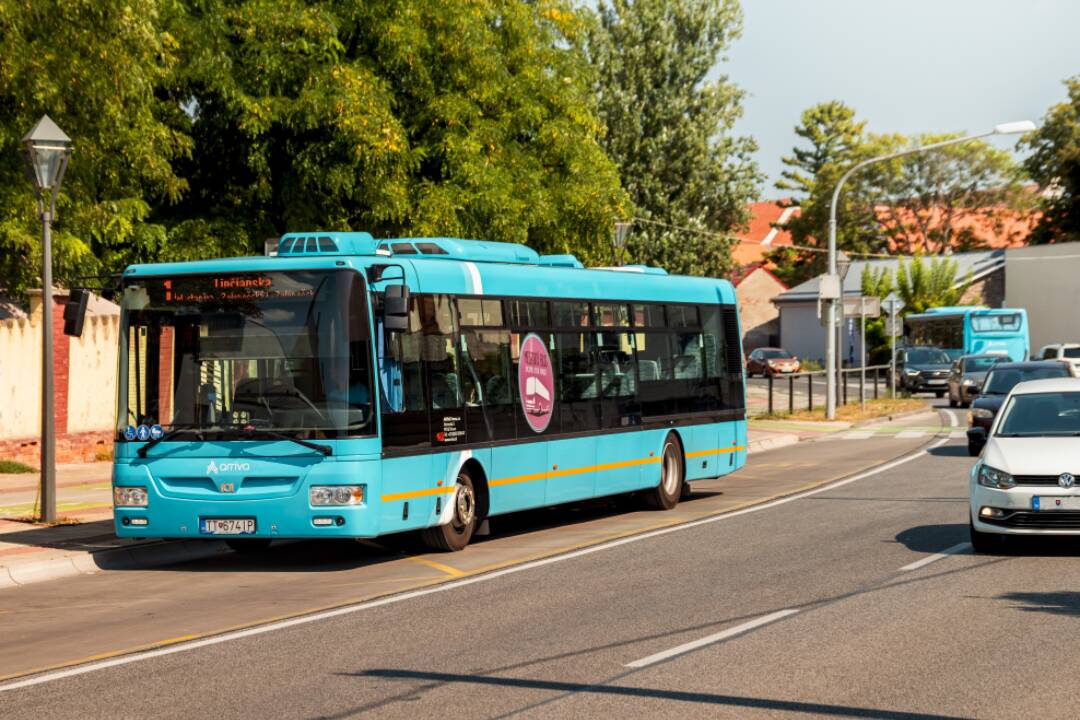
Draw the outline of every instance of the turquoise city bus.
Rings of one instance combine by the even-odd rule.
[[[292,233],[280,239],[276,256],[129,267],[122,275],[118,418],[113,481],[116,531],[121,536],[224,539],[237,549],[256,549],[276,538],[366,538],[418,529],[431,547],[458,551],[492,515],[635,491],[656,508],[672,508],[691,481],[725,475],[744,465],[747,433],[739,322],[733,287],[724,280],[672,276],[652,267],[586,269],[572,256],[541,256],[523,245],[442,238],[377,240],[367,233]]]
[[[1030,346],[1027,315],[1025,309],[1015,308],[992,309],[984,306],[950,306],[930,309],[923,313],[909,315],[904,318],[905,343],[910,346],[933,346],[941,348],[954,360],[963,355],[974,354],[999,354],[1015,361],[1023,361],[1029,358]]]

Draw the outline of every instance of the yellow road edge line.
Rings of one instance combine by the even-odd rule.
[[[85,664],[95,660],[137,653],[191,640],[198,640],[355,605],[446,583],[453,580],[436,578],[429,581],[379,595],[355,598],[336,604],[317,607],[187,636],[181,636],[182,640],[172,639],[137,646],[0,676],[0,684],[7,681]],[[627,537],[720,515],[727,514],[753,506],[763,504],[811,489],[829,484],[872,468],[836,475],[824,480],[808,483],[791,490],[760,498],[752,499],[717,511],[700,513],[685,519],[679,519],[614,534],[595,539],[534,554],[464,572],[461,579],[487,573],[510,566],[567,553]],[[951,429],[942,425],[931,438]],[[899,458],[894,458],[875,464],[883,465]],[[931,444],[929,439],[923,446]]]
[[[420,556],[408,556],[406,559],[426,566],[433,569],[443,572],[457,578],[464,577],[468,574],[464,571]]]

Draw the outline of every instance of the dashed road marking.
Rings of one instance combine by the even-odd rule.
[[[950,556],[964,552],[971,549],[970,543],[965,542],[953,546],[942,551],[928,556],[900,568],[900,572],[914,571],[932,563]]]
[[[626,664],[625,667],[636,668],[642,668],[701,648],[748,632],[755,629],[798,613],[799,609],[791,608],[772,613],[714,634],[654,654]]]
[[[868,430],[863,430],[861,431],[854,431],[846,433],[843,437],[843,439],[852,440],[857,440],[868,439],[874,436],[875,432]]]

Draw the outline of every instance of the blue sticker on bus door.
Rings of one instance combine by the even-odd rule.
[[[140,424],[136,429],[136,436],[139,441],[145,441],[149,440],[150,436],[150,428],[144,424]]]
[[[124,438],[129,441],[134,441],[137,436],[137,432],[135,426],[131,425],[127,425],[124,431]]]

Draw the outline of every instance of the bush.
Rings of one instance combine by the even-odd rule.
[[[18,474],[33,473],[37,471],[36,469],[23,463],[11,460],[0,459],[0,474]]]

